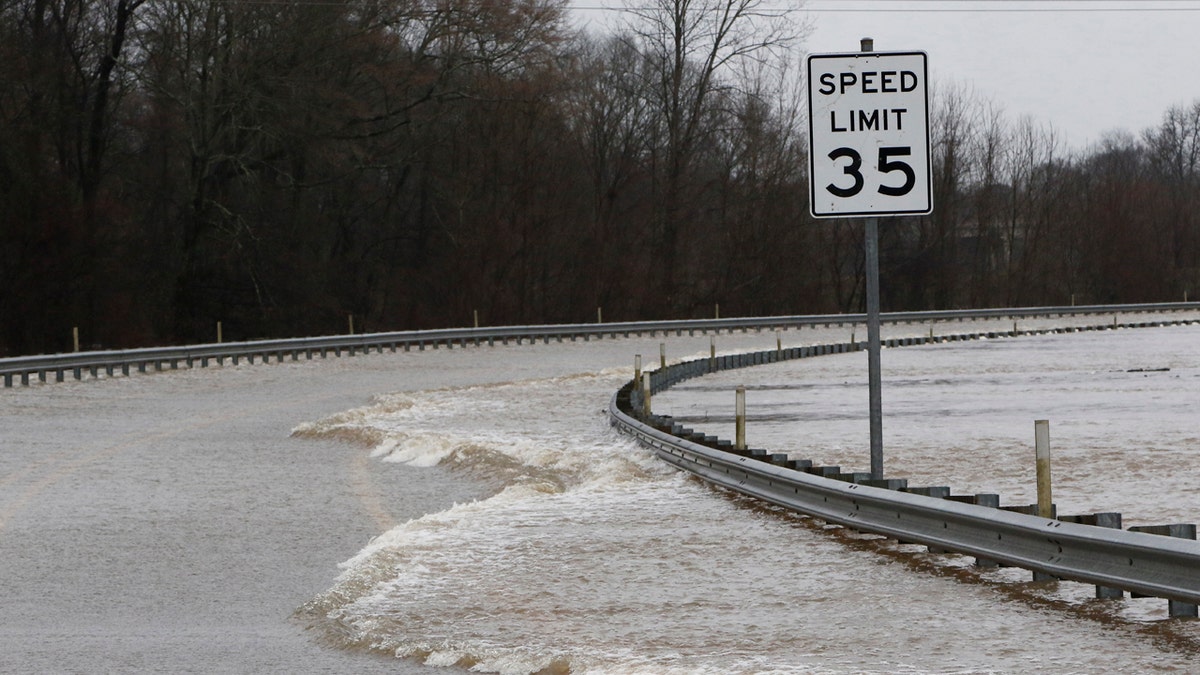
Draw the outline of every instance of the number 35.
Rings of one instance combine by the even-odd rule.
[[[911,147],[879,147],[877,170],[882,174],[886,174],[898,171],[904,175],[904,183],[898,187],[881,184],[878,188],[878,193],[889,196],[902,196],[907,194],[914,188],[916,177],[913,169],[908,163],[891,158],[911,155]],[[828,157],[835,161],[844,158],[849,159],[849,163],[843,167],[843,173],[852,178],[852,184],[848,187],[841,187],[832,183],[826,186],[826,190],[835,196],[842,198],[854,197],[863,189],[865,181],[861,171],[862,165],[861,155],[853,148],[841,147],[830,152]]]

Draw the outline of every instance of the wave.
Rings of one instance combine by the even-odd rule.
[[[679,480],[678,474],[636,444],[612,430],[598,401],[606,401],[628,372],[616,369],[574,376],[381,395],[365,406],[295,427],[293,436],[340,439],[369,449],[370,457],[381,462],[399,462],[418,467],[439,466],[492,487],[491,496],[417,518],[383,532],[345,563],[332,588],[307,602],[296,613],[328,644],[345,649],[365,649],[423,661],[429,665],[452,665],[490,672],[570,672],[579,655],[534,653],[522,646],[454,640],[455,631],[433,640],[427,614],[441,612],[446,618],[470,616],[474,609],[445,594],[444,585],[486,577],[497,560],[511,556],[504,544],[588,504],[593,494],[664,479]],[[414,603],[424,607],[420,631],[394,617],[405,598],[421,598]]]
[[[296,612],[324,642],[345,649],[368,650],[427,664],[501,673],[745,673],[1020,672],[1036,659],[1039,667],[1067,673],[1136,669],[1150,660],[1183,673],[1194,658],[1196,624],[1122,621],[1122,612],[1154,601],[1152,618],[1166,611],[1161,600],[1141,599],[1096,611],[1088,586],[1060,592],[993,572],[962,572],[971,560],[937,556],[854,533],[831,537],[830,526],[735,497],[725,499],[611,430],[602,408],[629,372],[617,369],[578,376],[391,394],[374,399],[370,405],[295,428],[295,434],[351,439],[375,461],[439,467],[491,483],[489,496],[414,519],[385,531],[344,564],[333,586]],[[1050,649],[1019,642],[1031,629],[1058,637]],[[820,452],[832,453],[829,435],[821,434]],[[1064,602],[1080,611],[1063,613]]]
[[[516,484],[539,483],[560,491],[593,481],[619,481],[637,479],[657,467],[647,452],[629,452],[636,445],[607,432],[607,416],[597,401],[605,401],[628,374],[624,368],[552,378],[379,395],[368,405],[293,428],[293,436],[333,438],[372,448],[369,456],[382,462],[397,462],[419,467],[444,466],[495,485],[499,489]]]

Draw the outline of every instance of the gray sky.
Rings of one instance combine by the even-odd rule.
[[[873,37],[877,51],[926,50],[933,84],[954,83],[970,87],[976,95],[994,101],[1012,121],[1027,115],[1039,123],[1050,124],[1067,144],[1080,148],[1099,141],[1107,131],[1122,130],[1136,134],[1159,123],[1168,107],[1200,100],[1200,0],[808,0],[802,5],[816,28],[804,47],[810,53],[858,51],[860,37]],[[622,6],[621,0],[571,0],[572,6]],[[788,6],[787,0],[774,0],[778,6]]]

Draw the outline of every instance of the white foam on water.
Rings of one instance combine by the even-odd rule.
[[[367,440],[376,460],[440,465],[493,481],[493,496],[409,521],[382,534],[346,563],[336,586],[308,605],[325,632],[341,636],[343,642],[438,666],[466,667],[478,672],[687,673],[961,673],[1042,671],[1094,673],[1153,667],[1164,672],[1187,672],[1200,632],[1175,623],[1163,638],[1159,612],[1141,610],[1140,599],[1096,608],[1083,585],[1044,588],[972,568],[971,559],[904,549],[714,490],[654,459],[649,452],[611,430],[602,410],[629,372],[618,369],[567,376],[413,392],[377,398],[371,405],[303,428],[305,433],[349,434]],[[978,463],[1006,445],[1006,432],[984,430],[971,418],[988,399],[951,395],[927,421],[906,426],[906,433],[924,432],[942,450],[922,460],[919,452],[901,456],[896,462],[968,466],[941,481],[959,487],[957,480],[994,492],[1013,477]],[[806,393],[813,407],[774,430],[792,441],[817,418],[842,416],[847,429],[822,428],[802,440],[811,449],[857,451],[854,384],[846,383],[837,356],[794,364],[817,370],[816,385],[776,391]],[[952,353],[950,373],[904,374],[920,392],[981,378],[968,367],[958,373]],[[941,424],[958,419],[977,435],[957,441],[962,453],[947,459]],[[696,380],[691,386],[725,390],[726,384],[710,378],[753,376],[766,385],[782,371],[758,368]],[[1004,392],[1020,388],[1020,378],[999,366],[984,366],[983,379]],[[1084,396],[1092,387],[1078,387],[1081,407],[1098,405]],[[1048,364],[1080,356],[1067,350]],[[983,348],[1014,343],[995,339]]]
[[[365,425],[381,438],[373,452],[379,460],[441,463],[497,480],[497,494],[393,527],[346,563],[338,585],[312,604],[348,642],[434,665],[456,665],[490,673],[891,673],[979,673],[1037,668],[1088,673],[1143,665],[1150,656],[1166,670],[1184,667],[1192,656],[1150,646],[1130,614],[1112,609],[1097,622],[1045,607],[1087,606],[1087,588],[1016,593],[1015,599],[998,599],[995,584],[1015,585],[971,571],[970,560],[938,562],[920,551],[891,556],[874,540],[811,525],[811,521],[709,488],[652,458],[647,451],[609,429],[601,408],[628,374],[613,372],[385,396],[339,423]],[[1033,647],[1026,637],[1033,625],[1069,648]]]

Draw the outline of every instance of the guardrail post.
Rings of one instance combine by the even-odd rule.
[[[747,448],[745,435],[746,427],[746,410],[745,395],[746,391],[744,385],[741,385],[736,388],[736,407],[735,412],[736,421],[735,450],[743,451]]]
[[[651,414],[651,376],[648,371],[642,373],[642,393],[643,415],[648,418]]]
[[[999,509],[1000,498],[998,494],[992,493],[979,493],[972,496],[970,503],[991,508]],[[999,567],[999,563],[997,561],[985,558],[976,557],[975,563],[976,567],[989,568]]]
[[[665,343],[660,343],[660,366],[663,370],[667,368],[667,361],[666,356]]]
[[[1155,526],[1136,526],[1128,528],[1130,532],[1139,532],[1195,540],[1197,536],[1197,529],[1195,524],[1170,524]],[[1168,599],[1168,615],[1173,618],[1199,617],[1200,613],[1196,604]],[[1134,597],[1146,597],[1139,594],[1130,594]]]
[[[1096,526],[1120,530],[1122,527],[1122,517],[1121,513],[1109,512],[1094,513]],[[1101,586],[1097,585],[1095,588],[1095,597],[1098,599],[1122,599],[1124,596],[1124,591],[1119,588]]]
[[[1053,518],[1051,469],[1049,443],[1049,420],[1035,420],[1035,443],[1037,494],[1038,515],[1043,518]]]
[[[634,361],[634,382],[640,384],[642,379],[642,372],[641,355],[636,353]]]
[[[716,357],[715,340],[715,336],[710,336],[710,347],[709,370],[711,372],[715,372],[716,368]]]
[[[777,359],[782,359],[782,346],[781,331],[777,329],[776,334],[776,347]]]

